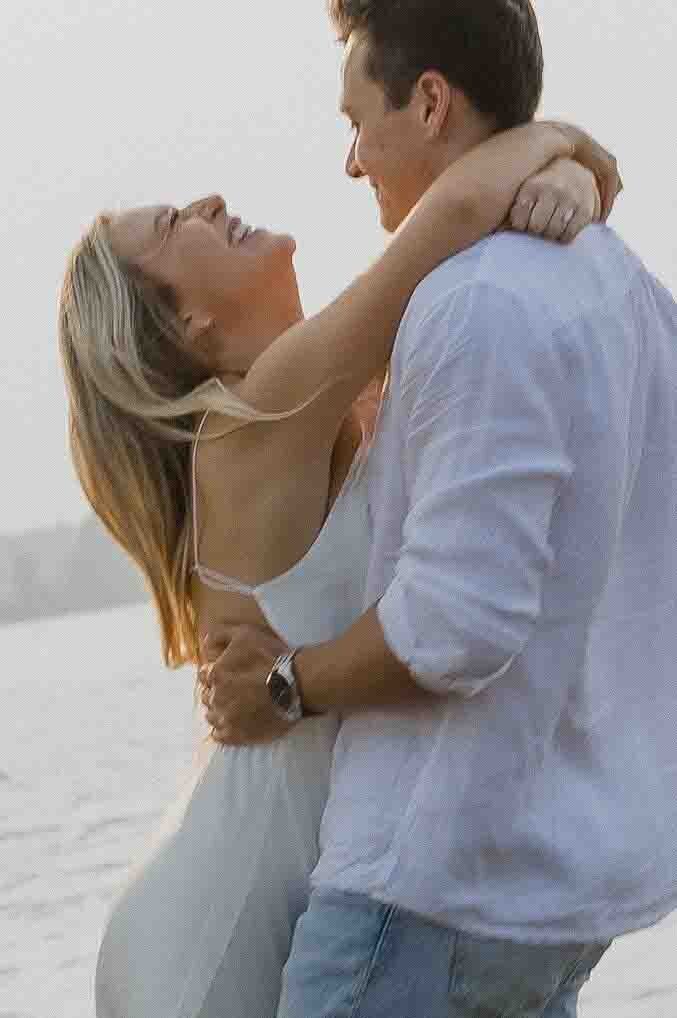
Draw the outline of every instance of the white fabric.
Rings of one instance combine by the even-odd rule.
[[[338,737],[314,886],[363,893],[477,935],[545,943],[602,940],[654,923],[677,905],[677,305],[610,229],[591,226],[570,248],[503,232],[442,265],[416,291],[401,326],[391,365],[391,383],[369,464],[373,546],[365,604],[376,603],[387,642],[423,686],[441,696],[419,710],[373,711],[345,718]]]
[[[276,1014],[282,969],[288,957],[295,921],[306,908],[310,873],[318,857],[317,835],[327,792],[332,749],[338,723],[334,717],[304,719],[285,740],[262,747],[215,749],[205,768],[167,818],[163,830],[112,909],[100,950],[96,978],[97,1018],[271,1018]],[[363,446],[317,540],[304,559],[283,576],[254,588],[253,595],[273,628],[292,646],[322,642],[340,634],[362,611],[368,554],[368,521]]]

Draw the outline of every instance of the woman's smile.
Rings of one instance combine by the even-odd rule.
[[[244,242],[254,233],[259,232],[248,224],[242,222],[241,218],[237,217],[231,222],[229,233],[230,237],[231,246],[238,246]]]

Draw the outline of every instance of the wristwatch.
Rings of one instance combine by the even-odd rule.
[[[266,685],[270,694],[275,712],[279,717],[291,724],[300,720],[305,716],[296,678],[293,669],[293,659],[298,651],[294,650],[278,657],[275,661],[266,681]]]

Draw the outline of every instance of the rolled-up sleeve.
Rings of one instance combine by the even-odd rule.
[[[416,331],[413,353],[402,352],[401,407],[407,430],[403,440],[408,504],[396,574],[376,609],[388,644],[421,686],[433,692],[471,697],[505,673],[526,643],[540,614],[543,580],[553,561],[549,538],[553,509],[560,490],[574,470],[567,451],[571,412],[563,340],[548,332],[547,316],[522,306],[511,294],[487,283],[465,285],[436,306]]]

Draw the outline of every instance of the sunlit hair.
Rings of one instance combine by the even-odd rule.
[[[238,399],[188,350],[172,292],[151,282],[138,268],[116,255],[110,238],[111,216],[99,216],[70,256],[59,302],[58,334],[69,402],[70,444],[74,467],[87,499],[112,536],[141,568],[154,598],[160,623],[164,661],[170,668],[200,660],[197,621],[190,594],[192,563],[192,528],[190,469],[191,446],[201,414],[208,409],[244,422],[283,419],[291,414],[262,414]]]

